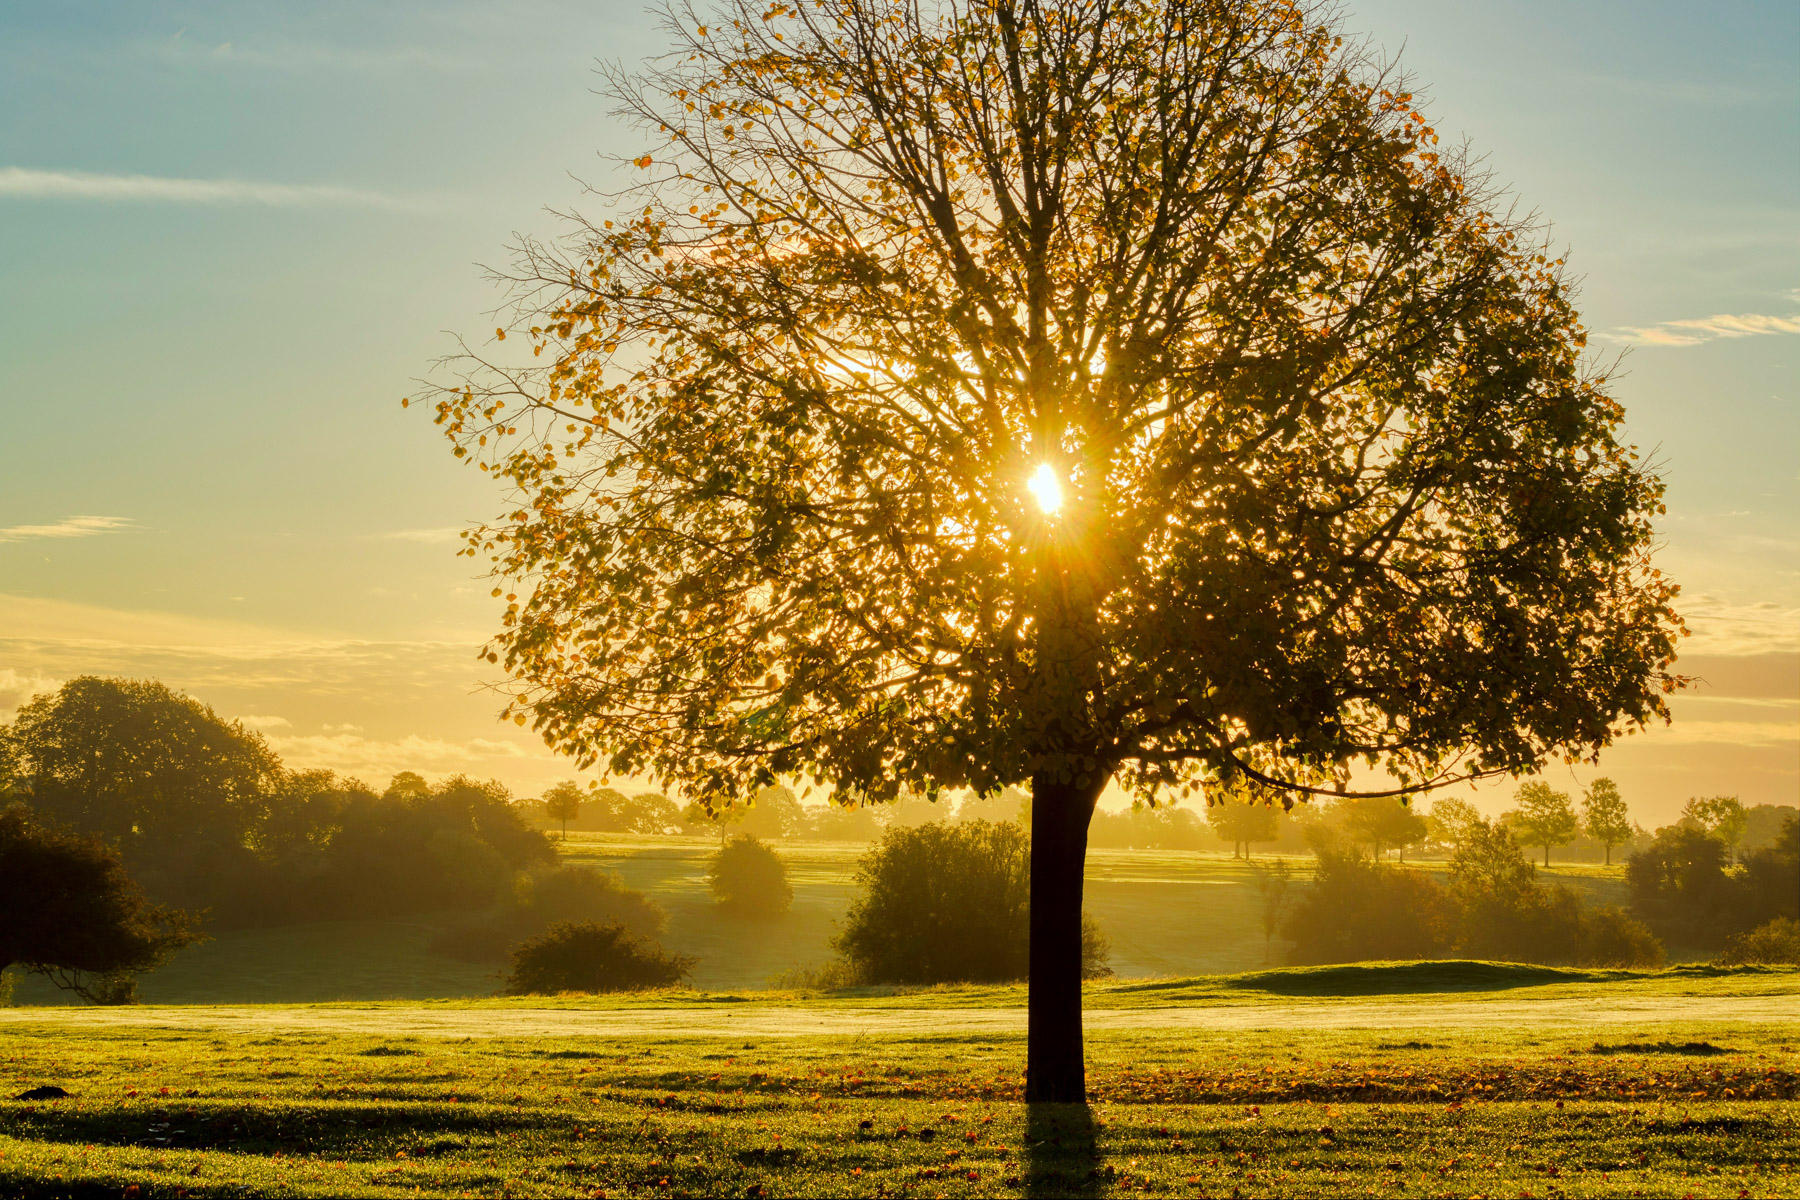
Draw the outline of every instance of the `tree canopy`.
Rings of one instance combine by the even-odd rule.
[[[1582,828],[1589,836],[1602,843],[1605,848],[1606,861],[1610,866],[1610,854],[1613,846],[1629,840],[1633,832],[1626,803],[1615,782],[1609,778],[1602,777],[1595,780],[1585,791],[1582,804]]]
[[[495,650],[518,681],[518,714],[583,759],[725,795],[801,770],[872,795],[966,783],[988,791],[1047,769],[1150,786],[1243,769],[1298,788],[1366,759],[1413,785],[1593,753],[1622,727],[1663,715],[1674,592],[1647,561],[1661,486],[1615,436],[1621,410],[1589,363],[1563,265],[1427,125],[1401,80],[1293,3],[1199,0],[941,5],[811,0],[671,17],[672,54],[640,76],[612,75],[612,95],[660,144],[636,161],[643,182],[612,197],[619,220],[579,224],[568,242],[520,247],[518,331],[540,358],[481,358],[434,399],[455,446],[516,489],[520,506],[471,541],[515,587]],[[1060,507],[1043,513],[1026,486],[1040,466],[1060,482]]]
[[[1551,846],[1565,844],[1574,839],[1580,828],[1571,797],[1567,793],[1556,790],[1540,780],[1532,780],[1521,785],[1514,794],[1516,809],[1508,815],[1514,833],[1525,844],[1544,847],[1544,864],[1549,865],[1549,854]]]
[[[787,775],[871,799],[1031,782],[1034,896],[1032,1026],[1053,975],[1059,1038],[1079,1037],[1077,944],[1085,826],[1110,779],[1148,799],[1245,777],[1285,791],[1393,794],[1595,754],[1623,730],[1667,715],[1676,590],[1649,563],[1662,486],[1617,434],[1622,412],[1586,347],[1565,265],[1456,150],[1441,146],[1401,75],[1342,37],[1327,11],[1290,0],[728,0],[715,15],[669,11],[670,54],[637,74],[613,70],[606,90],[651,143],[605,216],[576,217],[565,241],[522,241],[512,269],[515,347],[468,348],[427,397],[456,452],[503,483],[511,511],[470,533],[465,552],[490,559],[508,608],[489,654],[515,681],[511,713],[587,766],[656,778],[708,803],[729,803]],[[1080,1072],[1036,1060],[1029,1095],[1078,1099]]]
[[[127,847],[163,836],[240,845],[265,816],[268,796],[279,788],[281,765],[259,734],[217,716],[209,707],[158,682],[82,676],[25,703],[10,726],[0,727],[0,758],[9,759],[34,810],[73,829],[102,836]]]

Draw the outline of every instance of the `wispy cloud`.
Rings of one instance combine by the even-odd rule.
[[[462,531],[460,527],[438,527],[400,530],[368,535],[375,540],[412,542],[427,544],[449,544],[457,541]]]
[[[520,744],[478,737],[458,741],[416,734],[390,739],[369,738],[357,733],[341,732],[316,735],[271,735],[267,741],[289,767],[326,769],[380,783],[398,771],[409,770],[436,777],[461,772],[488,774],[511,772],[534,755]]]
[[[416,45],[364,45],[294,40],[267,41],[251,44],[211,40],[189,34],[185,28],[171,36],[136,43],[137,51],[182,67],[249,69],[259,72],[303,73],[320,71],[373,73],[415,68],[466,73],[494,70],[493,62],[485,58],[450,54],[435,48]]]
[[[1693,346],[1720,339],[1730,339],[1775,334],[1800,334],[1800,313],[1786,315],[1760,314],[1717,314],[1705,317],[1672,320],[1649,326],[1625,326],[1614,331],[1615,338],[1644,346],[1677,347]]]
[[[284,717],[272,715],[249,715],[236,718],[244,725],[249,728],[261,730],[291,728],[293,723]]]
[[[73,199],[106,202],[140,202],[215,205],[245,204],[287,207],[359,207],[406,210],[421,208],[418,201],[368,190],[331,185],[287,184],[231,179],[197,179],[131,174],[112,174],[0,166],[0,198],[35,200]]]
[[[40,539],[62,539],[86,537],[133,528],[136,523],[130,518],[107,516],[71,516],[50,524],[24,524],[0,528],[0,544]]]
[[[35,696],[53,692],[62,686],[63,680],[34,670],[23,672],[10,668],[0,668],[0,721],[9,720],[19,708]]]

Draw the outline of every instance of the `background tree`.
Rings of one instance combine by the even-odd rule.
[[[79,832],[95,834],[120,847],[129,865],[178,864],[205,846],[244,847],[265,816],[270,796],[280,786],[281,766],[260,735],[219,717],[208,707],[155,681],[82,676],[28,702],[0,735],[15,773],[22,779],[32,809],[46,819]]]
[[[583,791],[575,782],[564,781],[553,786],[544,793],[542,800],[547,816],[561,824],[562,841],[566,841],[568,823],[580,817]]]
[[[1209,804],[1206,810],[1206,819],[1220,839],[1232,843],[1234,859],[1239,856],[1239,845],[1246,862],[1250,857],[1250,844],[1257,841],[1274,841],[1278,834],[1279,808],[1266,804],[1233,799],[1222,799],[1217,803]]]
[[[1608,777],[1595,780],[1585,792],[1583,799],[1582,823],[1586,834],[1605,845],[1605,863],[1610,866],[1610,853],[1613,846],[1627,841],[1634,835],[1626,804],[1616,784]]]
[[[1679,823],[1660,829],[1651,843],[1627,858],[1625,872],[1633,911],[1669,940],[1691,945],[1716,944],[1720,938],[1736,930],[1721,927],[1730,905],[1730,881],[1725,870],[1725,850],[1721,842],[1693,824]]]
[[[1567,793],[1554,790],[1541,781],[1534,780],[1521,785],[1514,795],[1515,808],[1510,824],[1516,836],[1526,845],[1541,846],[1544,852],[1544,865],[1549,866],[1551,846],[1566,844],[1576,836],[1579,825],[1571,799]]]
[[[743,832],[755,837],[774,839],[786,839],[804,833],[808,823],[807,814],[790,788],[778,784],[761,788],[752,796],[739,825]]]
[[[1432,840],[1452,851],[1466,839],[1477,825],[1485,823],[1485,819],[1471,803],[1456,797],[1443,797],[1433,801],[1426,816],[1427,829]]]
[[[1400,799],[1391,797],[1365,797],[1347,799],[1340,808],[1345,832],[1353,842],[1370,847],[1374,858],[1379,860],[1383,849],[1391,847],[1398,850],[1403,861],[1405,846],[1424,840],[1428,833],[1427,822]]]
[[[1291,958],[1297,963],[1326,963],[1443,957],[1454,936],[1454,910],[1443,887],[1421,871],[1384,865],[1355,852],[1326,848],[1320,853],[1311,883],[1291,904],[1281,932],[1292,943]]]
[[[920,6],[893,0],[803,0],[670,17],[671,53],[643,76],[613,75],[609,92],[656,140],[608,220],[576,221],[566,242],[518,247],[515,347],[475,353],[429,398],[457,453],[499,478],[519,503],[466,544],[512,586],[493,654],[516,680],[513,710],[578,759],[721,801],[797,773],[874,798],[1031,783],[1033,848],[1027,1098],[1081,1100],[1081,906],[1087,827],[1109,780],[1146,799],[1244,775],[1298,795],[1350,785],[1352,760],[1375,766],[1352,790],[1399,794],[1594,753],[1622,730],[1665,716],[1675,593],[1648,565],[1661,486],[1616,436],[1622,410],[1590,367],[1561,261],[1435,136],[1396,75],[1346,43],[1326,15],[1283,0],[1084,0]]]
[[[1683,808],[1682,819],[1690,821],[1719,839],[1726,849],[1729,861],[1734,863],[1747,826],[1747,811],[1740,801],[1731,795],[1691,799]]]
[[[717,903],[728,910],[752,916],[774,916],[788,911],[792,904],[793,892],[785,866],[777,854],[753,835],[741,834],[734,837],[713,856],[708,867],[708,883]]]
[[[136,995],[129,976],[153,969],[176,950],[199,939],[191,915],[151,904],[126,872],[118,853],[93,836],[48,830],[34,823],[22,805],[0,810],[0,972],[17,963],[92,1001],[122,1002]]]
[[[1787,823],[1796,819],[1800,814],[1794,805],[1756,804],[1746,808],[1745,830],[1741,844],[1744,851],[1748,852],[1776,844],[1783,836]]]
[[[882,826],[874,807],[860,804],[844,805],[833,801],[809,814],[808,836],[824,840],[868,842],[877,839],[882,833]]]
[[[1011,786],[985,795],[969,795],[958,801],[954,818],[959,821],[983,820],[995,823],[1013,823],[1028,827],[1030,794],[1023,788]]]

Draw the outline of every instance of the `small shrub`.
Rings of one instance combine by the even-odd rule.
[[[1728,939],[1718,961],[1727,965],[1754,964],[1800,964],[1800,920],[1790,917],[1778,917],[1748,932],[1734,935]]]
[[[746,915],[773,916],[786,912],[791,907],[793,894],[783,862],[773,850],[753,835],[740,835],[733,838],[712,857],[708,871],[709,886],[718,904],[723,908]]]
[[[635,935],[618,923],[564,922],[513,950],[513,963],[506,990],[510,994],[629,991],[674,985],[690,971],[696,960],[692,957],[670,954],[654,941]]]
[[[864,888],[853,904],[834,944],[856,976],[869,983],[914,984],[1009,981],[1027,977],[1029,957],[1029,836],[1017,824],[976,821],[951,825],[936,823],[890,830],[862,860],[856,876]],[[1091,978],[1111,973],[1105,964],[1107,940],[1090,918],[1083,916],[1083,976]]]

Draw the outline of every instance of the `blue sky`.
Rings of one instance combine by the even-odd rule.
[[[446,532],[496,509],[497,500],[398,399],[449,345],[446,329],[480,334],[495,300],[476,263],[500,261],[513,230],[554,230],[545,206],[569,206],[640,143],[591,92],[596,58],[642,59],[662,45],[655,23],[633,4],[232,4],[0,3],[0,714],[32,690],[85,671],[154,674],[262,727],[290,760],[364,772],[472,770],[532,791],[564,770],[516,731],[498,728],[473,655],[494,614]],[[1664,564],[1684,585],[1694,636],[1689,661],[1712,685],[1678,704],[1676,727],[1623,745],[1602,763],[1653,818],[1665,819],[1690,793],[1794,801],[1800,779],[1800,388],[1800,5],[1368,0],[1347,5],[1347,28],[1404,57],[1447,143],[1465,137],[1526,209],[1541,212],[1585,279],[1583,308],[1601,352],[1627,352],[1618,384],[1633,439],[1656,453],[1670,483]]]

